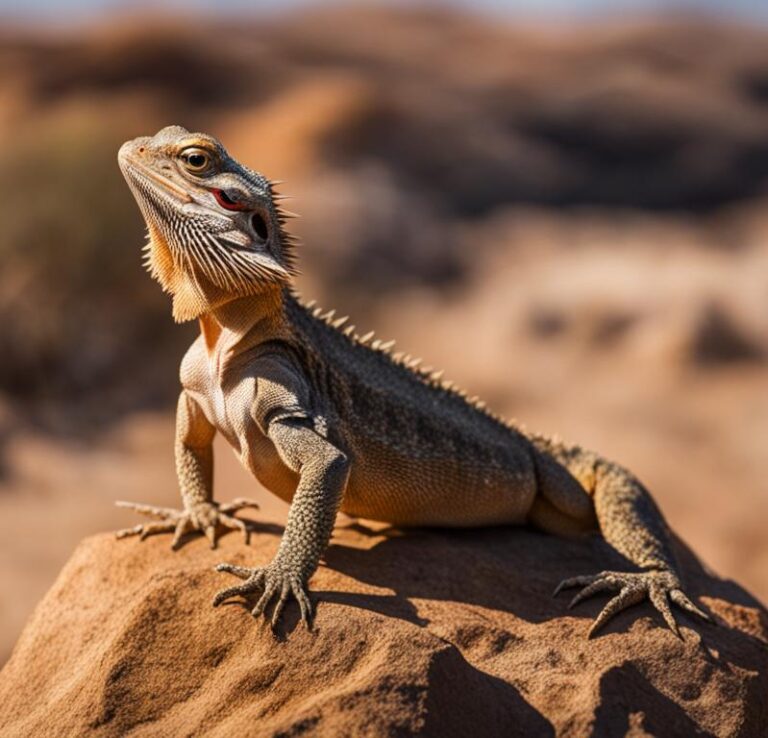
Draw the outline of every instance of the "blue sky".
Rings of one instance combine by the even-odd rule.
[[[512,15],[569,17],[573,18],[688,9],[747,20],[768,22],[768,0],[427,0],[427,4],[461,6],[478,8],[493,14]],[[125,0],[0,0],[0,16],[22,19],[46,20],[55,23],[64,23],[86,19],[113,11],[125,11],[154,8],[183,8],[199,12],[214,12],[271,11],[309,4],[322,4],[325,0],[168,0],[136,2]],[[380,0],[381,4],[395,4],[408,5],[407,0]]]

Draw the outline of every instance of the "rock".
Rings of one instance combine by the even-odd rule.
[[[225,535],[217,552],[196,537],[174,554],[166,536],[118,541],[107,533],[83,541],[31,618],[0,678],[0,733],[4,736],[289,736],[308,735],[563,736],[680,735],[755,736],[768,734],[768,612],[741,587],[706,573],[682,544],[677,545],[689,593],[715,616],[718,626],[696,622],[679,613],[684,639],[675,638],[647,603],[618,615],[598,638],[586,640],[588,627],[604,601],[601,597],[567,611],[567,598],[550,596],[560,578],[622,565],[601,541],[565,541],[521,529],[408,533],[371,529],[359,523],[341,525],[312,585],[319,604],[314,632],[305,632],[291,603],[276,634],[235,601],[216,610],[210,604],[216,591],[233,580],[212,570],[221,561],[254,565],[271,559],[282,528],[265,522],[248,549],[236,535]]]

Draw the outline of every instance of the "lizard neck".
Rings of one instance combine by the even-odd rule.
[[[200,316],[199,323],[202,337],[209,355],[213,354],[225,342],[228,354],[235,355],[260,343],[285,338],[288,332],[288,328],[283,308],[284,298],[284,287],[274,287],[255,294],[234,299],[214,308]]]

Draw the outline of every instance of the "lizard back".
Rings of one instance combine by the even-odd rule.
[[[293,350],[319,404],[318,411],[327,416],[329,427],[339,430],[339,440],[352,459],[352,471],[342,510],[350,514],[404,524],[467,525],[467,508],[477,511],[470,524],[484,525],[489,521],[520,522],[525,516],[535,491],[533,468],[528,441],[520,432],[429,373],[408,366],[386,351],[345,333],[298,302],[294,296],[285,297],[285,315],[294,333]],[[382,483],[387,485],[386,495],[380,490]]]

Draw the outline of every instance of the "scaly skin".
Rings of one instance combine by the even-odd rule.
[[[598,528],[607,542],[639,568],[639,572],[608,572],[564,580],[558,588],[585,586],[570,605],[604,590],[617,592],[592,625],[590,636],[619,610],[648,598],[676,634],[680,634],[669,604],[707,618],[683,593],[664,520],[645,488],[625,470],[591,452],[525,433],[491,414],[478,403],[367,336],[360,338],[341,321],[301,304],[292,291],[293,243],[283,227],[289,214],[280,208],[271,182],[233,160],[213,137],[170,126],[151,138],[139,138],[122,146],[118,161],[148,225],[147,267],[172,298],[176,320],[200,319],[201,334],[181,362],[182,389],[177,414],[176,462],[183,503],[182,511],[131,505],[161,520],[122,531],[119,536],[174,531],[174,548],[186,531],[202,530],[214,546],[217,524],[248,532],[247,523],[231,514],[253,504],[243,499],[219,507],[212,498],[212,441],[216,431],[224,435],[248,470],[276,495],[291,503],[286,529],[274,560],[260,569],[221,564],[218,569],[244,581],[217,594],[215,606],[234,595],[260,594],[252,614],[263,615],[274,599],[271,618],[274,625],[290,596],[296,599],[308,627],[312,613],[306,587],[328,543],[337,511],[400,525],[473,526],[532,523],[553,534],[572,535]]]

